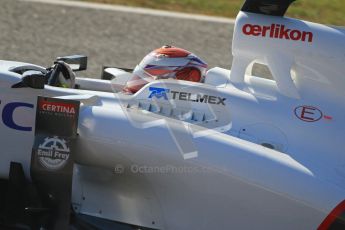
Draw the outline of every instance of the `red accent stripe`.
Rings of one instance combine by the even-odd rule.
[[[344,200],[334,208],[320,225],[318,229],[319,230],[328,230],[330,226],[341,214],[341,213],[345,211],[345,200]]]
[[[332,120],[333,118],[330,116],[325,115],[324,118],[328,120]]]

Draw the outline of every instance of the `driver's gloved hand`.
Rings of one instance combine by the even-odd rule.
[[[75,80],[76,76],[75,74],[69,65],[63,61],[56,61],[53,66],[47,69],[46,79],[46,83],[51,86],[69,88],[74,88],[75,86]]]
[[[57,74],[59,74],[58,78],[58,82],[57,86],[59,87],[68,88],[74,88],[75,86],[75,82],[76,76],[71,67],[66,63],[62,61],[57,61],[56,65],[60,65],[61,71]]]

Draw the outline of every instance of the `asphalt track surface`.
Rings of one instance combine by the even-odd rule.
[[[59,56],[74,54],[86,54],[89,58],[89,70],[82,74],[89,77],[99,77],[103,65],[134,68],[147,53],[154,49],[166,44],[170,44],[187,49],[204,59],[211,67],[218,66],[230,69],[232,60],[231,51],[231,43],[233,28],[233,24],[178,18],[113,11],[56,5],[42,3],[26,2],[15,0],[0,0],[0,59],[22,61],[47,66],[51,65],[55,58]]]

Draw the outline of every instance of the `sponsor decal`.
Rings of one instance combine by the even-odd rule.
[[[174,100],[188,101],[195,102],[212,104],[219,105],[225,105],[226,98],[198,93],[193,93],[178,91],[173,91],[169,89],[163,88],[150,87],[149,89],[151,93],[148,98],[152,98],[154,97],[159,98],[163,98],[168,101],[168,97],[167,94],[171,95],[171,98]]]
[[[50,170],[58,170],[65,166],[70,156],[70,149],[67,147],[66,142],[64,139],[59,139],[57,136],[50,138],[49,137],[45,138],[43,143],[38,146],[37,152],[37,156],[39,161],[42,166]]]
[[[225,107],[225,102],[226,98],[222,98],[217,96],[213,96],[204,94],[198,94],[200,93],[194,94],[186,92],[171,91],[173,97],[171,98],[179,100],[196,102],[212,104],[220,105],[224,105]]]
[[[70,103],[56,102],[42,100],[39,102],[39,106],[40,112],[44,112],[55,115],[62,114],[67,116],[70,115],[74,116],[76,114],[76,110],[75,105]]]
[[[67,100],[55,98],[38,97],[37,101],[36,118],[36,134],[41,133],[52,135],[67,137],[76,135],[76,129],[78,124],[79,106],[80,101]]]
[[[318,121],[323,117],[323,113],[318,108],[311,106],[300,106],[295,108],[294,112],[297,118],[303,121],[308,122],[314,122]]]
[[[288,40],[297,41],[309,42],[309,43],[313,42],[313,38],[314,34],[312,32],[297,30],[299,29],[293,29],[289,28],[284,25],[280,24],[271,24],[270,26],[258,25],[249,24],[245,24],[242,28],[242,32],[246,35],[248,36],[265,37]]]
[[[79,109],[80,102],[79,101],[37,96],[37,100],[35,130],[35,137],[32,149],[30,168],[31,178],[34,183],[39,185],[42,190],[42,196],[47,196],[52,194],[54,198],[49,200],[49,205],[56,207],[55,216],[63,216],[70,210],[74,162],[73,155],[75,144],[77,137],[77,132]],[[55,221],[53,219],[49,220],[53,229],[64,229],[68,228],[69,222],[69,218]]]
[[[155,97],[159,99],[160,98],[165,98],[163,99],[168,100],[167,94],[170,90],[169,89],[161,88],[154,87],[150,87],[149,89],[151,93],[149,96],[149,98],[151,98]]]
[[[21,102],[11,102],[4,105],[3,110],[2,108],[1,116],[3,124],[9,128],[20,131],[26,131],[30,132],[33,130],[31,126],[24,126],[20,124],[20,122],[14,120],[14,115],[18,109],[34,109],[34,105],[29,103]],[[71,117],[69,116],[75,116],[77,112],[75,104],[58,102],[46,101],[42,100],[38,102],[40,113],[44,113],[48,115]],[[1,99],[0,102],[1,105]]]
[[[14,120],[14,114],[17,109],[22,108],[26,108],[33,109],[35,105],[31,104],[22,102],[12,102],[5,105],[2,111],[2,118],[3,124],[12,129],[20,131],[32,131],[32,127],[26,127],[19,124],[15,121]],[[1,100],[0,102],[1,104]]]

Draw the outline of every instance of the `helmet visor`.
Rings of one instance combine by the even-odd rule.
[[[149,83],[156,79],[155,78],[155,77],[148,73],[138,65],[137,65],[133,72],[133,75],[131,79],[127,82],[125,87],[124,90],[126,92],[132,93],[136,93],[138,91],[144,86]]]

